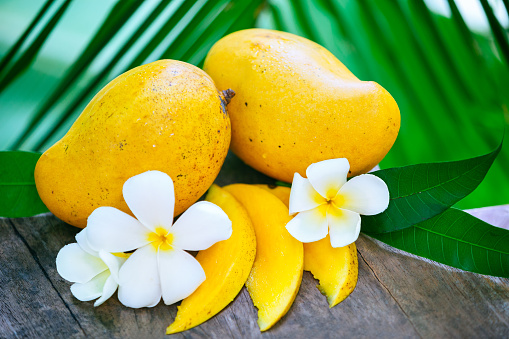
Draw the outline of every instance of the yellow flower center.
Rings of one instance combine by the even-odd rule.
[[[331,202],[337,207],[340,208],[343,204],[344,206],[345,201],[345,197],[343,195],[339,194],[333,198]]]
[[[148,235],[148,239],[156,249],[164,250],[168,250],[172,248],[173,238],[173,234],[169,233],[168,232],[168,231],[161,227],[157,227],[154,232],[153,232]]]

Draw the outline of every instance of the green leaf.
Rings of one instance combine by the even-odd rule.
[[[19,148],[32,132],[47,113],[57,102],[70,87],[71,85],[78,77],[92,62],[97,55],[117,33],[139,7],[142,2],[132,0],[118,2],[111,10],[108,16],[103,23],[78,59],[73,64],[60,81],[58,85],[33,114],[28,125],[13,144],[11,148],[15,149]]]
[[[467,271],[501,277],[509,277],[509,230],[492,226],[460,210],[450,208],[443,213],[407,229],[383,234],[367,234],[396,248],[454,267]]]
[[[447,0],[451,13],[449,17],[437,13],[423,1],[318,0],[314,1],[269,0],[265,12],[264,27],[282,29],[315,40],[333,53],[361,80],[375,81],[388,90],[397,102],[401,112],[401,128],[396,142],[381,164],[381,168],[399,167],[412,164],[466,159],[488,152],[508,122],[502,119],[507,106],[507,90],[509,86],[509,68],[500,59],[504,56],[496,51],[496,47],[504,43],[504,39],[497,38],[497,22],[490,31],[482,35],[470,30],[453,0]],[[497,190],[509,190],[509,178],[505,170],[509,165],[509,145],[506,144],[486,177],[477,189],[458,203],[457,207],[468,208],[509,203],[508,195],[492,193]]]
[[[470,193],[481,183],[501,149],[502,142],[495,150],[488,154],[473,158],[459,161],[421,164],[404,167],[381,170],[371,173],[383,179],[389,188],[390,198],[389,208],[381,214],[363,217],[362,230],[371,233],[384,233],[404,229],[431,218],[444,211]]]
[[[505,57],[507,64],[509,64],[509,40],[507,36],[507,33],[502,25],[500,24],[487,0],[480,0],[482,6],[484,10],[490,26],[494,35],[502,55]]]
[[[0,153],[0,197],[0,216],[13,218],[18,217],[27,217],[42,213],[49,211],[40,199],[35,185],[34,174],[35,165],[42,154],[38,153],[19,151],[5,151]]]
[[[70,0],[66,0],[59,8],[39,34],[32,44],[31,44],[23,54],[8,70],[2,78],[0,82],[0,92],[4,90],[18,75],[28,68],[30,64],[35,58],[37,54],[42,47],[46,40],[58,23],[67,9],[71,1]]]
[[[46,13],[53,3],[51,0],[47,0],[44,5],[21,36],[2,59],[0,62],[0,73],[4,71],[9,62],[12,60],[23,44]]]

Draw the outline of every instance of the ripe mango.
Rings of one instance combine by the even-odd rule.
[[[204,69],[214,80],[219,89],[234,88],[236,95],[229,107],[232,130],[231,150],[246,163],[260,172],[282,181],[291,182],[295,171],[305,176],[305,170],[312,163],[333,158],[347,158],[351,166],[350,176],[358,175],[369,171],[382,160],[394,143],[400,127],[400,114],[396,102],[388,92],[375,82],[359,80],[335,57],[323,47],[302,37],[287,33],[263,29],[249,29],[230,34],[217,42],[210,50],[205,60]]]
[[[174,321],[167,329],[166,334],[172,334],[192,328],[206,321],[214,316],[227,306],[237,295],[241,290],[249,275],[256,255],[256,238],[252,223],[246,210],[231,194],[216,185],[212,185],[207,193],[206,200],[218,205],[228,216],[232,223],[233,232],[230,238],[219,242],[207,249],[199,252],[196,258],[204,270],[207,278],[193,294],[183,300],[178,308],[178,312]]]
[[[328,303],[331,308],[343,301],[352,293],[356,286],[358,277],[358,263],[357,252],[355,242],[345,247],[333,248],[330,242],[330,237],[328,234],[325,238],[318,241],[303,244],[304,252],[304,270],[311,272],[315,279],[319,280],[317,287],[322,294],[326,296]],[[281,186],[271,187],[264,185],[255,185],[270,192],[276,196],[289,208],[290,188]]]
[[[232,184],[222,188],[231,194],[243,205],[252,221],[256,237],[256,256],[249,276],[246,282],[246,286],[254,305],[258,308],[258,324],[262,332],[269,329],[288,312],[299,290],[302,278],[304,261],[303,255],[303,244],[291,236],[285,228],[287,222],[291,220],[288,208],[274,195],[254,185],[240,184]]]
[[[160,60],[133,69],[117,77],[97,93],[63,138],[50,148],[40,157],[35,170],[35,181],[39,195],[50,211],[65,222],[78,227],[84,227],[91,212],[100,206],[112,206],[130,214],[122,195],[122,186],[128,178],[149,170],[158,170],[166,173],[174,180],[175,194],[175,215],[180,214],[204,194],[216,177],[226,157],[231,137],[230,121],[225,107],[231,96],[231,91],[225,91],[226,96],[217,90],[212,79],[199,68],[183,62],[171,60]]]

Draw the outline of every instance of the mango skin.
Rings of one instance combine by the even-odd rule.
[[[204,270],[207,278],[194,293],[182,301],[174,321],[167,329],[166,334],[171,334],[187,330],[200,324],[213,317],[233,301],[244,285],[250,273],[256,254],[256,238],[252,223],[246,210],[232,195],[216,185],[212,185],[205,199],[219,206],[228,216],[232,222],[233,233],[229,239],[216,243],[211,247],[198,253],[196,258]]]
[[[347,157],[351,166],[350,177],[368,172],[384,158],[396,140],[400,125],[400,115],[398,106],[390,94],[377,83],[360,81],[335,57],[323,47],[304,38],[288,33],[262,29],[249,29],[233,33],[219,40],[210,50],[205,60],[204,69],[214,80],[219,89],[233,88],[236,94],[229,107],[232,129],[231,150],[247,164],[259,171],[281,181],[291,182],[295,171],[305,176],[305,170],[312,163],[327,159]]]
[[[276,196],[259,187],[245,184],[232,184],[222,188],[231,194],[243,205],[252,221],[256,237],[256,255],[252,269],[246,282],[246,286],[254,305],[258,310],[258,324],[262,332],[268,330],[288,312],[296,297],[302,280],[304,260],[303,244],[289,234],[285,227],[287,222],[291,220],[288,209]]]
[[[130,214],[122,195],[123,184],[128,178],[149,170],[158,170],[166,173],[173,179],[175,188],[175,215],[180,214],[204,194],[217,176],[227,154],[231,135],[230,121],[226,111],[226,102],[210,77],[200,69],[184,62],[169,60],[161,60],[133,69],[119,76],[101,89],[86,107],[65,136],[40,157],[35,170],[35,180],[38,192],[43,202],[57,217],[72,225],[84,228],[91,212],[100,206],[112,206]]]
[[[324,239],[314,242],[303,244],[304,252],[304,270],[311,272],[315,279],[319,280],[317,287],[322,294],[326,296],[330,309],[344,300],[352,293],[356,286],[358,278],[358,262],[356,245],[353,243],[344,247],[334,248],[331,246],[329,234]],[[271,187],[267,185],[255,185],[275,195],[289,208],[290,188],[281,186]]]

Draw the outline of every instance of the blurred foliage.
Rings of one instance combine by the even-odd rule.
[[[509,134],[507,102],[509,98],[509,49],[507,29],[503,27],[488,0],[478,0],[489,24],[489,30],[483,34],[470,30],[456,4],[462,0],[441,0],[449,8],[450,16],[439,15],[431,11],[424,0],[175,0],[169,1],[107,0],[73,1],[65,0],[29,1],[3,0],[0,4],[0,86],[0,149],[44,150],[62,136],[96,92],[110,80],[130,68],[162,58],[179,59],[200,66],[213,43],[230,32],[255,26],[288,31],[308,38],[326,47],[362,80],[373,80],[385,87],[395,98],[401,110],[402,126],[397,142],[381,164],[382,168],[435,161],[449,161],[467,158],[488,152],[497,146],[504,133]],[[485,180],[474,193],[457,205],[463,208],[509,203],[509,146],[507,142]]]

